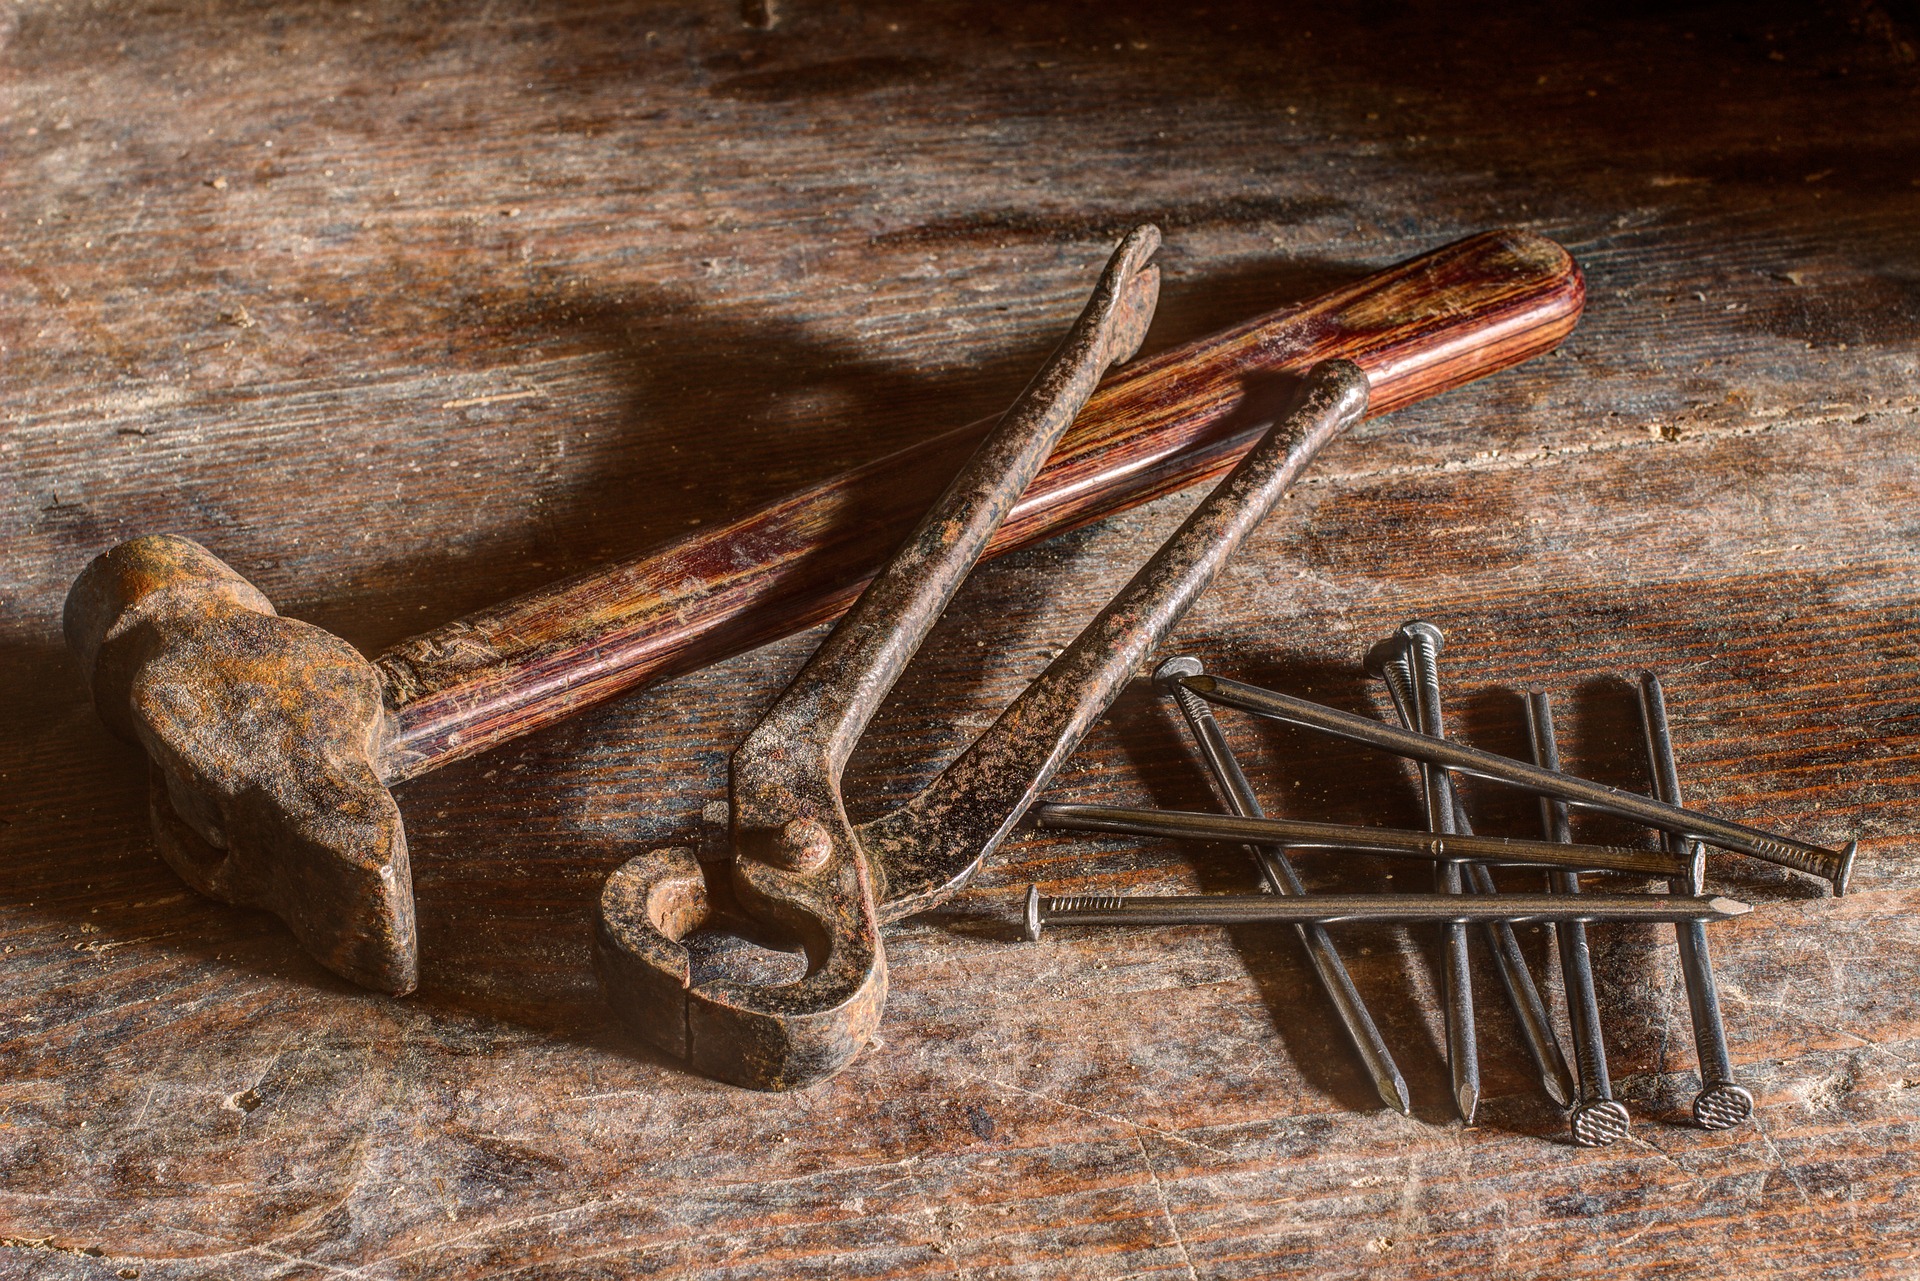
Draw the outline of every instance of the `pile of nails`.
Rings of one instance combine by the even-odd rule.
[[[1480,926],[1546,1094],[1570,1113],[1572,1141],[1583,1146],[1609,1145],[1628,1133],[1629,1115],[1612,1094],[1586,932],[1590,922],[1672,922],[1676,927],[1702,1082],[1691,1111],[1702,1128],[1725,1129],[1750,1117],[1754,1100],[1734,1079],[1707,943],[1706,922],[1746,914],[1748,905],[1703,893],[1704,849],[1709,844],[1820,877],[1844,893],[1856,846],[1834,851],[1682,808],[1664,697],[1658,677],[1644,673],[1637,687],[1653,794],[1652,798],[1562,773],[1547,695],[1531,692],[1526,701],[1533,760],[1525,763],[1447,740],[1438,679],[1441,632],[1416,619],[1371,649],[1366,666],[1386,684],[1400,727],[1205,673],[1192,657],[1170,658],[1155,673],[1157,685],[1178,705],[1229,813],[1213,814],[1062,804],[1036,806],[1032,821],[1044,829],[1242,843],[1254,854],[1266,894],[1044,897],[1029,889],[1026,926],[1030,940],[1052,925],[1293,924],[1315,972],[1385,1104],[1406,1113],[1412,1109],[1405,1083],[1325,927],[1358,922],[1437,925],[1446,931],[1440,979],[1453,1098],[1461,1117],[1471,1124],[1478,1106],[1480,1078],[1468,962],[1469,926]],[[1267,818],[1211,709],[1217,704],[1419,761],[1429,829],[1424,832]],[[1308,894],[1288,855],[1304,848],[1427,860],[1434,868],[1434,895]],[[1520,789],[1539,797],[1543,840],[1476,837],[1453,785],[1456,772]],[[1513,926],[1553,925],[1576,1064],[1571,1071]],[[1645,823],[1661,834],[1658,850],[1572,843],[1569,806]],[[1582,872],[1628,873],[1666,881],[1667,893],[1582,894]],[[1545,868],[1549,894],[1498,891],[1489,866]]]

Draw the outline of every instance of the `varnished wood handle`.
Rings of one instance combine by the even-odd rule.
[[[993,423],[983,419],[673,542],[473,614],[403,642],[376,659],[393,721],[379,764],[389,782],[404,779],[523,735],[636,686],[703,666],[842,613]],[[1574,327],[1585,299],[1582,275],[1563,247],[1531,233],[1503,229],[1456,242],[1323,295],[1120,370],[1103,383],[985,553],[997,555],[1133,506],[1218,473],[1240,458],[1278,411],[1287,380],[1317,361],[1344,356],[1367,370],[1373,415],[1451,389],[1551,349]]]

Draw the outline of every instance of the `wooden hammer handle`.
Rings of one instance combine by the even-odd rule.
[[[930,439],[713,527],[473,614],[401,643],[376,659],[393,722],[378,763],[384,779],[398,781],[511,740],[627,690],[712,663],[843,613],[995,420],[989,418]],[[1122,369],[1107,378],[989,546],[987,557],[1013,550],[1212,476],[1238,460],[1278,411],[1291,378],[1318,361],[1342,356],[1358,363],[1369,376],[1371,414],[1382,413],[1503,369],[1558,345],[1578,320],[1585,294],[1579,269],[1561,246],[1528,232],[1501,230],[1472,236],[1299,304]]]

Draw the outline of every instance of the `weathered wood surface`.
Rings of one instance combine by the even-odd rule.
[[[1910,5],[1698,9],[1674,18],[1601,19],[1602,6],[1491,20],[1329,6],[1276,25],[1263,7],[784,6],[769,32],[722,6],[47,3],[0,5],[0,414],[6,560],[0,600],[0,849],[0,1273],[33,1277],[1675,1275],[1911,1276],[1920,1266],[1920,961],[1915,960],[1920,427],[1920,26]],[[1247,888],[1242,857],[1055,839],[1021,841],[952,909],[896,929],[884,1043],[814,1092],[763,1097],[692,1079],[612,1032],[587,967],[592,904],[604,875],[636,847],[714,830],[726,755],[813,639],[779,643],[403,787],[421,912],[423,990],[402,1003],[352,990],[303,958],[277,922],[192,897],[151,852],[138,755],[102,730],[57,640],[60,598],[87,557],[129,534],[166,529],[205,541],[281,604],[374,652],[406,635],[995,410],[1071,313],[1112,232],[1142,216],[1168,229],[1158,349],[1486,225],[1529,225],[1573,247],[1589,279],[1588,317],[1560,354],[1364,427],[1338,446],[1181,631],[1181,644],[1222,670],[1358,708],[1378,701],[1357,671],[1366,643],[1415,611],[1442,625],[1460,734],[1518,752],[1518,686],[1556,690],[1572,765],[1639,784],[1624,672],[1663,671],[1690,799],[1821,841],[1863,838],[1855,893],[1839,901],[1754,863],[1716,860],[1713,883],[1759,909],[1714,931],[1735,1060],[1760,1101],[1755,1126],[1713,1135],[1682,1126],[1693,1063],[1670,931],[1596,932],[1603,1010],[1634,1137],[1603,1153],[1566,1148],[1483,971],[1487,1100],[1475,1130],[1446,1121],[1427,938],[1348,930],[1350,963],[1416,1093],[1417,1119],[1378,1114],[1288,936],[1195,930],[1013,941],[1022,889]],[[994,564],[969,587],[855,764],[875,811],[985,723],[1186,510],[1178,496]],[[1277,808],[1304,816],[1415,822],[1410,777],[1391,763],[1236,722],[1231,728]],[[1127,697],[1055,794],[1198,805],[1207,794],[1162,708]],[[1485,831],[1531,830],[1529,810],[1479,788],[1469,795]],[[1318,862],[1316,884],[1381,886],[1386,868]]]

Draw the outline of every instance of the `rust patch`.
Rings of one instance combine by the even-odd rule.
[[[148,752],[153,826],[162,856],[194,889],[222,901],[269,910],[285,920],[307,951],[328,968],[364,986],[402,995],[417,985],[415,922],[405,835],[397,807],[373,765],[387,720],[378,675],[353,647],[315,626],[279,616],[261,593],[195,542],[170,536],[149,536],[121,544],[92,562],[70,591],[64,620],[69,644],[86,665],[102,720]]]

